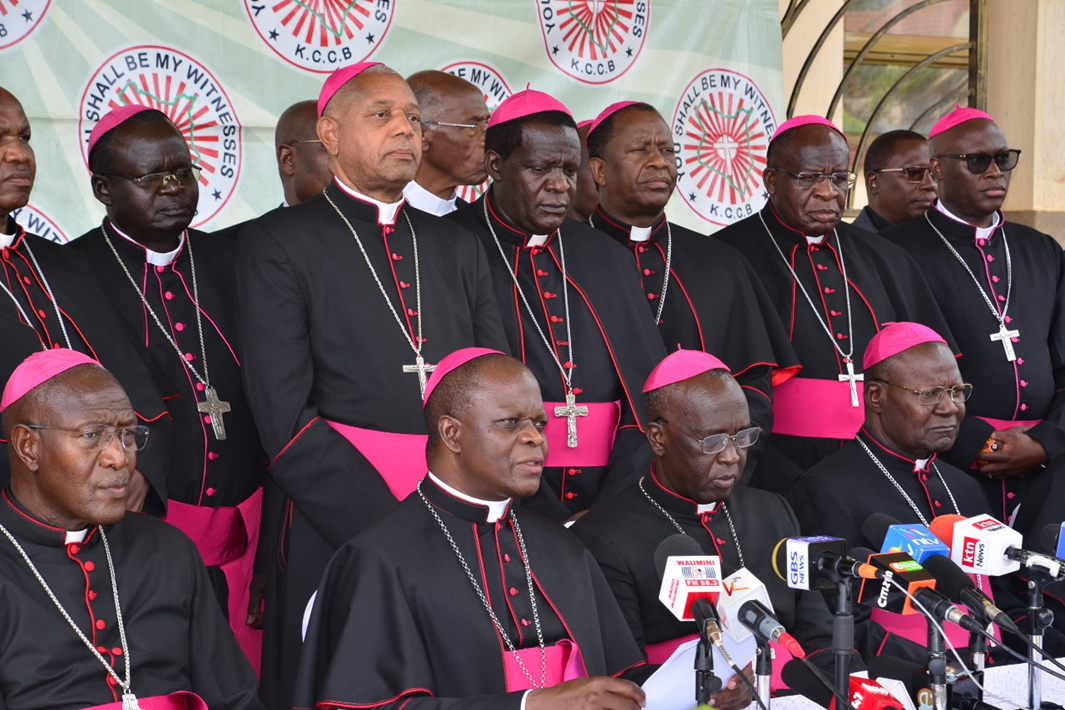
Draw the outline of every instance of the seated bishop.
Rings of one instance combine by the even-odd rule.
[[[411,495],[379,522],[347,543],[334,555],[321,582],[309,624],[293,706],[308,708],[525,708],[638,708],[644,703],[644,692],[634,683],[650,673],[595,560],[574,536],[557,523],[512,503],[538,488],[546,454],[546,414],[536,377],[518,361],[493,350],[469,347],[441,359],[425,390],[429,472]]]
[[[182,532],[150,516],[124,513],[138,451],[146,444],[149,429],[140,423],[118,381],[92,358],[72,350],[57,349],[32,354],[11,374],[0,401],[11,469],[10,485],[0,493],[0,590],[6,610],[0,617],[0,706],[8,710],[63,708],[182,710],[261,710],[254,674],[227,625],[196,547]]]

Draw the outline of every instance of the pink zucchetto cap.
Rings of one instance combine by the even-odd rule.
[[[644,393],[691,378],[711,370],[721,369],[730,372],[729,368],[720,360],[714,356],[700,350],[687,350],[681,349],[667,356],[654,368],[647,380],[643,389]]]
[[[454,351],[441,359],[432,372],[427,382],[425,393],[423,399],[423,409],[434,390],[449,373],[476,358],[493,354],[506,355],[500,351],[493,349],[477,347],[470,347]]]
[[[988,114],[980,110],[962,106],[955,104],[954,109],[939,119],[932,128],[929,134],[929,139],[958,125],[965,122],[976,119],[984,119],[994,122],[994,119]]]
[[[604,109],[595,119],[588,133],[590,135],[607,119],[614,114],[628,107],[641,103],[641,102],[628,100],[613,103]]]
[[[325,108],[331,99],[344,84],[370,67],[380,64],[382,62],[361,62],[349,66],[338,68],[327,78],[319,94],[317,105],[317,112],[319,119],[323,115]]]
[[[783,134],[793,129],[808,125],[822,125],[830,128],[846,138],[842,130],[832,122],[825,118],[817,115],[800,115],[792,118],[779,125],[770,141],[770,144]]]
[[[558,111],[572,117],[571,113],[567,107],[555,98],[545,93],[528,88],[524,90],[513,94],[506,99],[494,110],[488,123],[487,128],[535,114],[553,111]]]
[[[932,329],[922,324],[911,322],[895,322],[888,324],[870,339],[865,351],[863,359],[863,370],[867,370],[882,361],[905,350],[924,343],[936,342],[946,344],[945,340]]]
[[[588,126],[594,123],[596,119],[587,119],[577,123],[577,129],[580,130],[586,126]]]
[[[7,382],[0,400],[0,413],[6,409],[33,389],[71,368],[86,364],[100,365],[97,361],[77,351],[68,349],[54,349],[35,353],[26,358],[14,371]]]
[[[106,134],[134,116],[142,112],[156,109],[138,104],[127,104],[111,110],[100,119],[91,131],[86,155],[91,155],[93,149],[100,139]]]

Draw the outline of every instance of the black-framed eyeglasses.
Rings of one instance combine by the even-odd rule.
[[[101,450],[107,447],[118,434],[120,444],[124,450],[142,450],[146,445],[149,434],[149,428],[144,425],[120,428],[104,425],[92,425],[79,429],[55,427],[33,424],[25,424],[29,429],[61,431],[77,434],[77,441],[87,450],[92,451]]]
[[[428,120],[423,120],[421,125],[428,126],[439,126],[461,128],[465,128],[471,137],[477,137],[484,133],[487,129],[488,119],[483,119],[474,123],[468,124],[448,122]]]
[[[915,395],[922,406],[933,407],[941,403],[949,391],[952,402],[959,404],[965,402],[972,396],[973,384],[967,383],[950,387],[936,387],[921,389],[914,389],[882,380],[876,380],[886,385],[907,391]]]
[[[875,170],[871,172],[878,173],[904,173],[906,180],[911,183],[922,183],[930,171],[930,167],[902,167],[900,168],[890,168]]]
[[[693,440],[700,443],[702,453],[710,456],[724,451],[729,441],[733,442],[738,449],[745,449],[757,442],[761,431],[761,427],[755,426],[740,431],[733,435],[725,434],[713,434],[704,438],[698,438],[668,421],[663,419],[657,420]]]
[[[151,191],[158,191],[168,186],[172,179],[182,186],[188,186],[198,181],[202,170],[200,166],[194,165],[170,171],[149,174],[141,176],[131,176],[109,171],[96,174],[116,177],[130,181],[142,188]]]
[[[829,180],[833,187],[841,192],[846,192],[853,188],[858,177],[852,172],[837,172],[828,174],[819,172],[809,172],[793,173],[777,166],[771,165],[769,167],[784,173],[793,178],[797,186],[803,190],[813,189],[825,180]]]
[[[984,174],[989,168],[993,160],[1001,172],[1008,172],[1015,168],[1019,161],[1019,157],[1022,151],[1018,149],[1009,149],[992,155],[987,153],[945,154],[936,155],[935,158],[947,158],[961,160],[965,160],[967,169],[974,174]]]
[[[321,139],[305,139],[301,140],[294,140],[289,143],[296,144],[315,144],[324,145]]]

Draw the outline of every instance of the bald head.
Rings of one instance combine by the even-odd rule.
[[[299,204],[322,192],[332,177],[328,155],[317,135],[317,102],[313,100],[304,100],[291,105],[280,115],[275,131],[275,153],[286,202],[290,206]]]
[[[0,86],[0,231],[6,232],[6,221],[11,212],[25,206],[28,202],[35,177],[35,156],[30,144],[30,124],[21,104],[15,96]]]
[[[441,417],[461,418],[472,401],[480,395],[483,373],[489,368],[517,371],[525,366],[505,354],[488,354],[471,360],[447,374],[434,389],[424,409],[424,414],[429,435],[429,448],[433,447],[439,438],[438,423]]]
[[[279,117],[275,130],[275,148],[297,141],[310,141],[317,140],[316,126],[317,120],[317,104],[315,100],[303,100],[295,103],[288,107]]]

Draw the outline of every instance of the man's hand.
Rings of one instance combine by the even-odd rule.
[[[253,629],[262,629],[264,617],[263,606],[267,584],[267,575],[263,572],[253,574],[249,587],[250,595],[246,625]]]
[[[645,706],[645,695],[642,689],[631,681],[600,676],[569,681],[548,688],[533,690],[528,696],[526,702],[526,710],[581,710],[585,708],[599,710],[636,710]]]
[[[981,452],[977,463],[979,471],[989,477],[995,479],[1022,474],[1027,470],[1047,462],[1047,455],[1041,444],[1026,433],[1032,426],[1017,426],[1001,431],[995,431],[991,436],[999,445],[998,451],[988,452]]]
[[[725,685],[722,691],[711,696],[710,705],[719,710],[738,710],[746,707],[752,703],[754,698],[749,686],[737,675],[733,675]],[[749,664],[744,668],[743,673],[748,679],[753,681],[753,667]]]
[[[135,469],[131,477],[127,491],[126,502],[126,510],[132,512],[142,512],[147,495],[151,489],[150,484],[146,478],[140,471]]]

